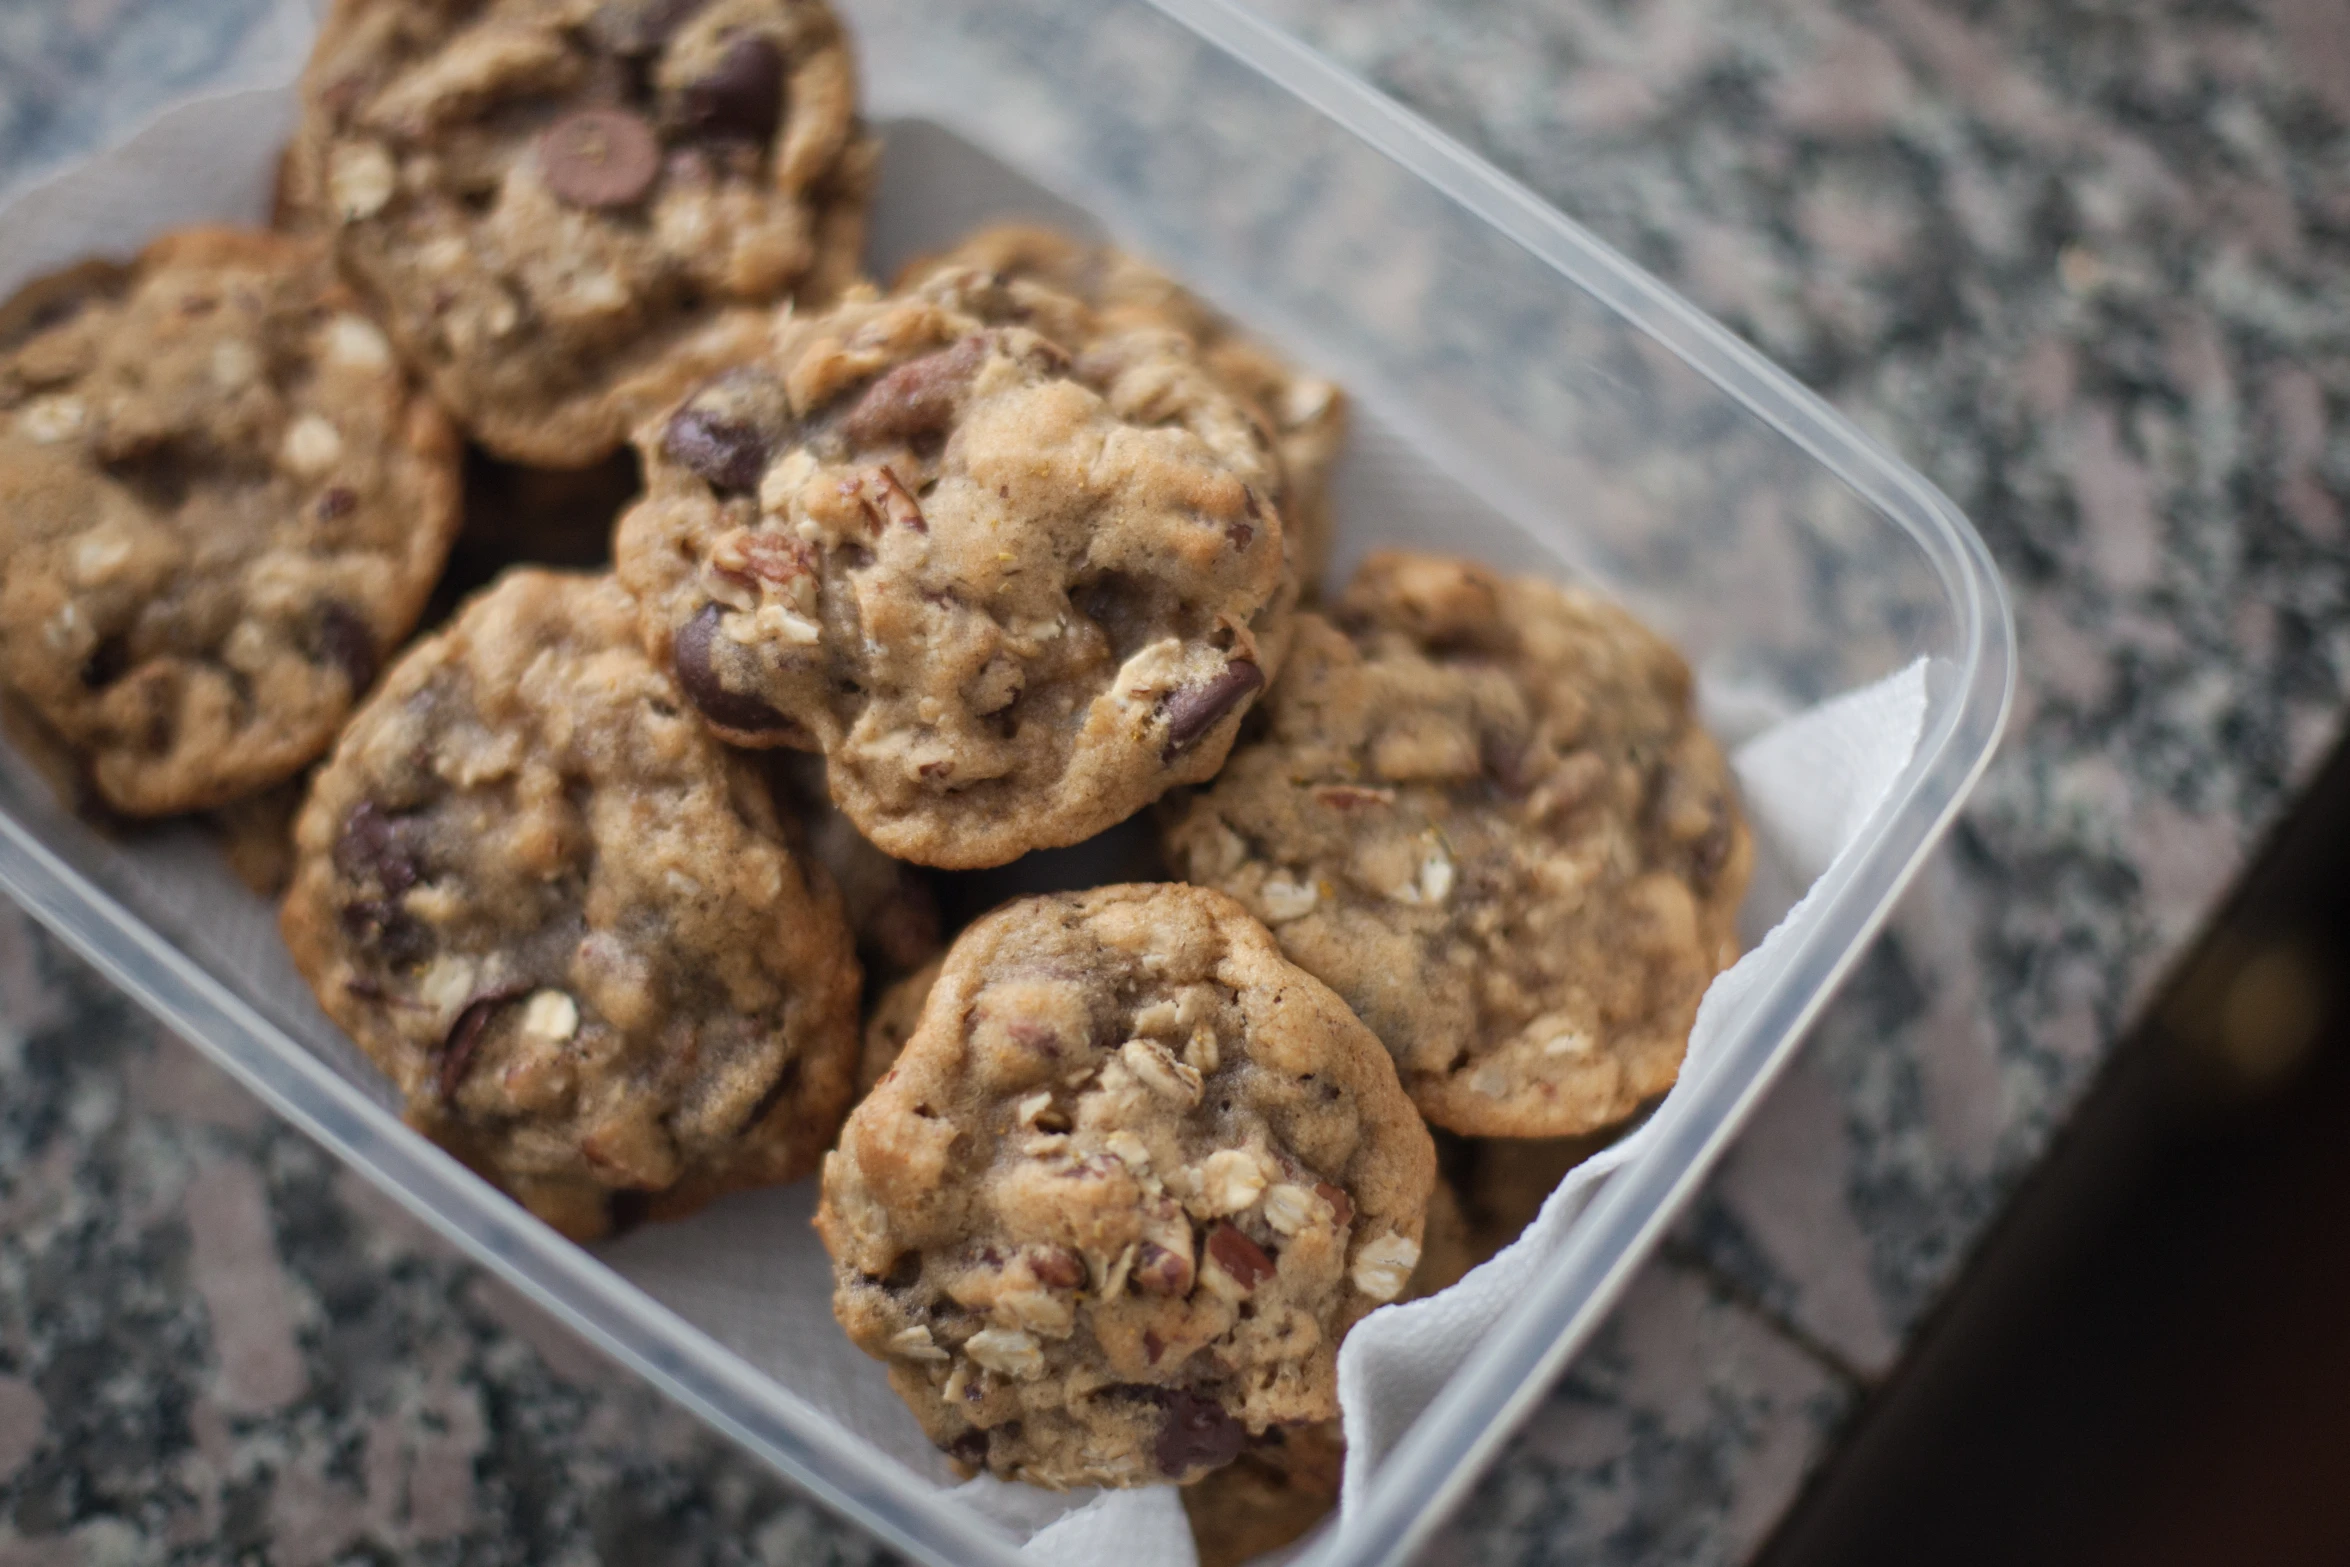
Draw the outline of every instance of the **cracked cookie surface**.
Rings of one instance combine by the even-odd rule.
[[[1328,485],[1348,428],[1346,397],[1333,381],[1298,370],[1148,262],[1109,246],[1089,245],[1036,226],[1005,225],[975,233],[943,256],[908,267],[902,277],[913,282],[942,267],[978,266],[1006,279],[1016,288],[1033,281],[1082,301],[1095,315],[1091,330],[1099,338],[1172,331],[1186,339],[1205,367],[1225,388],[1255,408],[1281,468],[1281,482],[1273,497],[1281,513],[1286,543],[1302,587],[1310,594],[1326,563],[1330,542]]]
[[[346,272],[380,304],[396,341],[476,438],[503,457],[557,468],[587,464],[619,447],[637,421],[654,415],[718,367],[757,349],[784,297],[826,301],[856,276],[872,150],[856,124],[854,68],[843,29],[819,0],[341,0],[325,25],[303,83],[305,119],[287,168],[293,211],[331,234]]]
[[[447,417],[411,383],[316,241],[209,227],[158,239],[128,268],[92,263],[32,285],[0,310],[0,673],[79,760],[105,804],[131,815],[210,809],[291,777],[324,750],[385,657],[413,628],[458,527],[458,443]]]
[[[412,1123],[493,1178],[564,1233],[586,1238],[639,1214],[664,1217],[732,1188],[788,1181],[811,1171],[849,1104],[857,1053],[857,970],[838,894],[792,852],[761,767],[715,743],[637,642],[634,602],[609,578],[516,570],[402,659],[335,748],[296,824],[297,868],[281,921],[298,966],[326,1009],[400,1089]]]
[[[1178,875],[1232,894],[1272,927],[1288,957],[1335,988],[1392,1050],[1405,1085],[1430,1123],[1466,1134],[1567,1137],[1610,1125],[1673,1084],[1703,990],[1738,954],[1734,921],[1753,856],[1724,757],[1690,712],[1690,675],[1678,654],[1624,611],[1588,593],[1440,557],[1385,552],[1366,562],[1329,620],[1302,615],[1289,669],[1269,700],[1266,737],[1238,750],[1213,786],[1169,808],[1165,846]]]
[[[905,1050],[850,1119],[826,1165],[817,1225],[835,1262],[835,1311],[855,1343],[880,1358],[932,1440],[964,1464],[1052,1488],[1189,1480],[1231,1461],[1254,1435],[1336,1416],[1336,1347],[1355,1320],[1402,1293],[1417,1261],[1435,1162],[1431,1142],[1378,1043],[1330,992],[1284,960],[1263,928],[1229,899],[1201,888],[1132,884],[1016,902],[978,922],[951,948]]]
[[[774,351],[715,380],[642,435],[648,494],[621,522],[616,569],[646,605],[646,640],[718,732],[739,743],[821,749],[831,795],[869,841],[900,860],[977,869],[1086,838],[1130,816],[1171,787],[1211,776],[1285,649],[1296,590],[1271,494],[1279,476],[1248,409],[1217,384],[1175,336],[1091,338],[1083,304],[1030,286],[1019,295],[977,269],[945,269],[904,295],[861,298],[780,328]]]

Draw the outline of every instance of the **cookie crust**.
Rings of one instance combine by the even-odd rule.
[[[586,1239],[635,1216],[666,1217],[736,1187],[789,1181],[812,1170],[847,1109],[857,1057],[857,969],[838,893],[792,851],[760,768],[713,742],[636,643],[634,603],[610,579],[521,570],[510,574],[400,661],[324,765],[296,826],[297,868],[281,923],[297,964],[324,1007],[399,1088],[411,1120],[567,1234]]]
[[[445,415],[411,383],[316,241],[219,227],[168,234],[124,268],[95,262],[32,285],[0,310],[0,674],[81,761],[106,806],[138,817],[213,808],[291,777],[324,750],[385,657],[414,627],[459,524],[458,443]]]
[[[874,150],[857,123],[854,67],[844,30],[820,0],[340,0],[324,26],[302,86],[305,117],[284,178],[294,218],[329,232],[344,270],[379,306],[400,348],[479,442],[503,457],[555,468],[585,465],[619,448],[630,430],[721,366],[758,349],[778,301],[827,301],[856,276]]]
[[[1377,1042],[1328,990],[1286,963],[1265,931],[1231,900],[1197,887],[1129,885],[1017,902],[977,923],[952,947],[906,1049],[854,1114],[827,1163],[817,1225],[836,1263],[835,1311],[855,1342],[878,1357],[932,1439],[965,1464],[1052,1488],[1187,1480],[1232,1461],[1252,1434],[1336,1416],[1336,1347],[1356,1319],[1402,1292],[1416,1264],[1434,1165],[1432,1145]]]
[[[1691,714],[1689,672],[1674,651],[1620,608],[1585,592],[1441,557],[1389,552],[1368,560],[1337,607],[1338,622],[1302,615],[1290,669],[1271,697],[1266,738],[1237,752],[1214,785],[1168,812],[1165,847],[1179,875],[1230,893],[1271,926],[1290,959],[1337,989],[1391,1049],[1414,1101],[1435,1126],[1488,1137],[1575,1137],[1618,1121],[1674,1082],[1703,990],[1738,955],[1734,922],[1753,854],[1724,758]]]

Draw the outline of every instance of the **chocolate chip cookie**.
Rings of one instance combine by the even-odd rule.
[[[306,118],[287,168],[291,206],[331,234],[344,269],[379,303],[398,344],[475,437],[501,456],[556,468],[592,463],[714,369],[756,349],[779,300],[827,300],[856,275],[872,150],[856,124],[854,68],[843,29],[819,0],[340,0],[324,28],[302,87]]]
[[[777,350],[712,382],[641,438],[649,490],[618,530],[616,568],[645,604],[647,642],[716,730],[738,744],[821,749],[832,797],[870,841],[899,860],[977,869],[1086,838],[1130,816],[1172,786],[1211,777],[1285,648],[1297,584],[1284,559],[1277,466],[1258,441],[1255,418],[1169,333],[1131,355],[1070,351],[1090,313],[1074,298],[1011,289],[979,269],[946,269],[901,296],[855,298],[830,313],[780,327]]]
[[[585,1239],[635,1215],[666,1216],[729,1189],[789,1180],[811,1171],[847,1108],[855,1071],[857,970],[837,893],[791,851],[761,768],[714,742],[637,642],[635,605],[611,579],[516,570],[396,664],[323,767],[297,825],[297,868],[281,922],[297,964],[324,1006],[400,1089],[412,1121],[565,1233]]]
[[[0,674],[80,762],[106,806],[139,817],[210,808],[289,778],[323,752],[384,658],[413,628],[458,527],[458,443],[447,417],[410,382],[317,241],[207,227],[161,238],[125,268],[93,263],[33,285],[0,310]]]
[[[817,1225],[835,1261],[835,1312],[857,1344],[878,1357],[932,1439],[966,1465],[1053,1488],[1188,1480],[1231,1461],[1254,1434],[1336,1416],[1335,1352],[1356,1319],[1402,1292],[1418,1260],[1434,1152],[1382,1049],[1330,991],[1286,962],[1265,930],[1230,899],[1196,887],[1128,885],[1016,902],[978,922],[954,944],[900,1059],[851,1117],[826,1165]]]
[[[1338,623],[1302,615],[1290,668],[1271,696],[1266,737],[1236,753],[1215,785],[1170,811],[1165,845],[1179,875],[1230,893],[1271,926],[1291,960],[1334,987],[1386,1043],[1415,1102],[1434,1125],[1484,1136],[1564,1137],[1614,1123],[1674,1082],[1701,994],[1737,953],[1734,919],[1751,867],[1751,847],[1722,754],[1691,714],[1688,669],[1670,647],[1619,608],[1589,593],[1439,557],[1384,552],[1368,561],[1338,605]]]
[[[1084,245],[1046,229],[1009,224],[976,233],[939,259],[915,263],[903,276],[913,282],[942,266],[979,266],[997,274],[1015,286],[1031,280],[1081,300],[1093,310],[1096,353],[1113,340],[1143,338],[1154,332],[1172,331],[1185,337],[1213,376],[1257,411],[1283,471],[1276,499],[1295,568],[1309,592],[1325,567],[1330,540],[1327,486],[1346,434],[1348,405],[1334,382],[1296,370],[1155,267],[1114,247]]]

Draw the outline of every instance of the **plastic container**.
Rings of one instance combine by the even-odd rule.
[[[1684,1086],[1650,1150],[1599,1189],[1557,1264],[1485,1340],[1392,1454],[1343,1527],[1317,1537],[1308,1560],[1351,1567],[1404,1560],[1598,1323],[1876,928],[1992,753],[2012,685],[2012,628],[1992,564],[1964,518],[1925,481],[1728,333],[1552,209],[1396,105],[1225,0],[834,0],[857,33],[872,117],[888,138],[872,258],[882,271],[984,219],[1021,213],[1094,228],[1144,252],[1353,393],[1360,418],[1336,491],[1341,564],[1380,542],[1412,542],[1597,578],[1679,641],[1697,667],[1718,721],[1735,729],[1926,660],[1928,704],[1922,741],[1858,846],[1837,861],[1787,937],[1789,961],[1739,1015],[1718,1069]],[[165,1021],[422,1218],[787,1476],[915,1558],[953,1565],[1016,1561],[1015,1536],[940,1494],[880,1437],[828,1418],[789,1345],[741,1327],[746,1294],[780,1320],[822,1320],[823,1293],[760,1271],[765,1251],[806,1245],[806,1190],[716,1212],[699,1232],[658,1227],[594,1253],[566,1244],[399,1123],[384,1085],[309,1002],[276,940],[271,912],[234,883],[208,840],[183,827],[106,839],[65,813],[22,758],[0,757],[0,886]],[[1792,902],[1785,887],[1747,910],[1759,930]]]

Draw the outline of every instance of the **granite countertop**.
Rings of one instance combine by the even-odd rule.
[[[1738,1562],[1767,1535],[2178,954],[2338,732],[2350,668],[2350,443],[2337,422],[2350,386],[2350,16],[2332,0],[1589,0],[1256,0],[1270,13],[1517,175],[1727,321],[1921,467],[1973,516],[2009,578],[2022,633],[2022,687],[2009,741],[1957,829],[1667,1247],[1450,1528],[1440,1560],[1481,1562]],[[887,1558],[453,1256],[9,910],[0,913],[0,1567],[177,1561],[858,1562]],[[0,9],[0,170],[13,174],[116,130],[108,107],[203,73],[229,14],[258,14],[258,1],[61,0]]]

